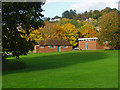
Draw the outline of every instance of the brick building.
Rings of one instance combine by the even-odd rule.
[[[79,43],[79,50],[91,50],[104,49],[112,49],[112,47],[111,46],[107,47],[105,44],[104,46],[99,44],[97,41],[99,39],[96,37],[94,38],[80,38],[78,39]]]
[[[68,51],[72,51],[72,43],[71,45],[68,41],[64,40],[50,39],[46,39],[46,40],[38,42],[38,45],[35,45],[34,48],[34,53],[38,53],[47,52],[57,52]]]

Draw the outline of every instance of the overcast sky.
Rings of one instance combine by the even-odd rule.
[[[87,10],[87,11],[92,10],[101,10],[107,7],[113,8],[117,8],[118,10],[118,1],[120,1],[120,0],[46,0],[46,2],[44,6],[41,7],[46,11],[42,12],[43,13],[45,17],[51,17],[51,18],[57,15],[58,16],[62,16],[62,13],[67,10],[74,9],[78,12],[76,13],[81,13]]]

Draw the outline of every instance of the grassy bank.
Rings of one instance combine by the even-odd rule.
[[[22,56],[21,55],[20,60],[26,64],[26,68],[25,69],[17,70],[4,71],[3,74],[3,88],[117,88],[118,86],[118,51],[114,50],[107,50],[109,51],[103,50],[99,50],[95,51],[77,51],[63,52],[59,53],[59,52],[50,53],[46,53],[30,54],[27,56]],[[13,62],[16,61],[14,57],[10,57],[9,60]]]

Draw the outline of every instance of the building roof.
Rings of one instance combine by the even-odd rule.
[[[44,40],[38,42],[39,45],[66,45],[71,46],[73,45],[68,42],[69,41],[64,40],[54,39],[45,39],[47,40],[42,41]]]
[[[80,38],[77,40],[88,40],[97,39],[99,38],[96,37],[92,38]]]

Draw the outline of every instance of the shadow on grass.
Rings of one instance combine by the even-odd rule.
[[[26,73],[28,72],[42,70],[54,69],[59,68],[65,67],[76,64],[82,63],[93,62],[91,61],[101,60],[108,57],[106,54],[107,53],[102,52],[98,52],[94,51],[90,52],[82,51],[84,52],[77,52],[63,53],[52,55],[48,55],[46,54],[42,56],[40,55],[39,57],[39,55],[35,57],[34,57],[29,56],[21,58],[21,62],[22,61],[26,63],[26,68],[21,70],[17,70],[7,71],[3,72],[3,75],[13,73],[19,73],[26,72]],[[15,64],[14,66],[16,66]]]
[[[2,62],[2,70],[5,71],[16,70],[25,69],[26,65],[26,63],[22,61],[15,61],[17,60],[14,61],[6,60]]]

